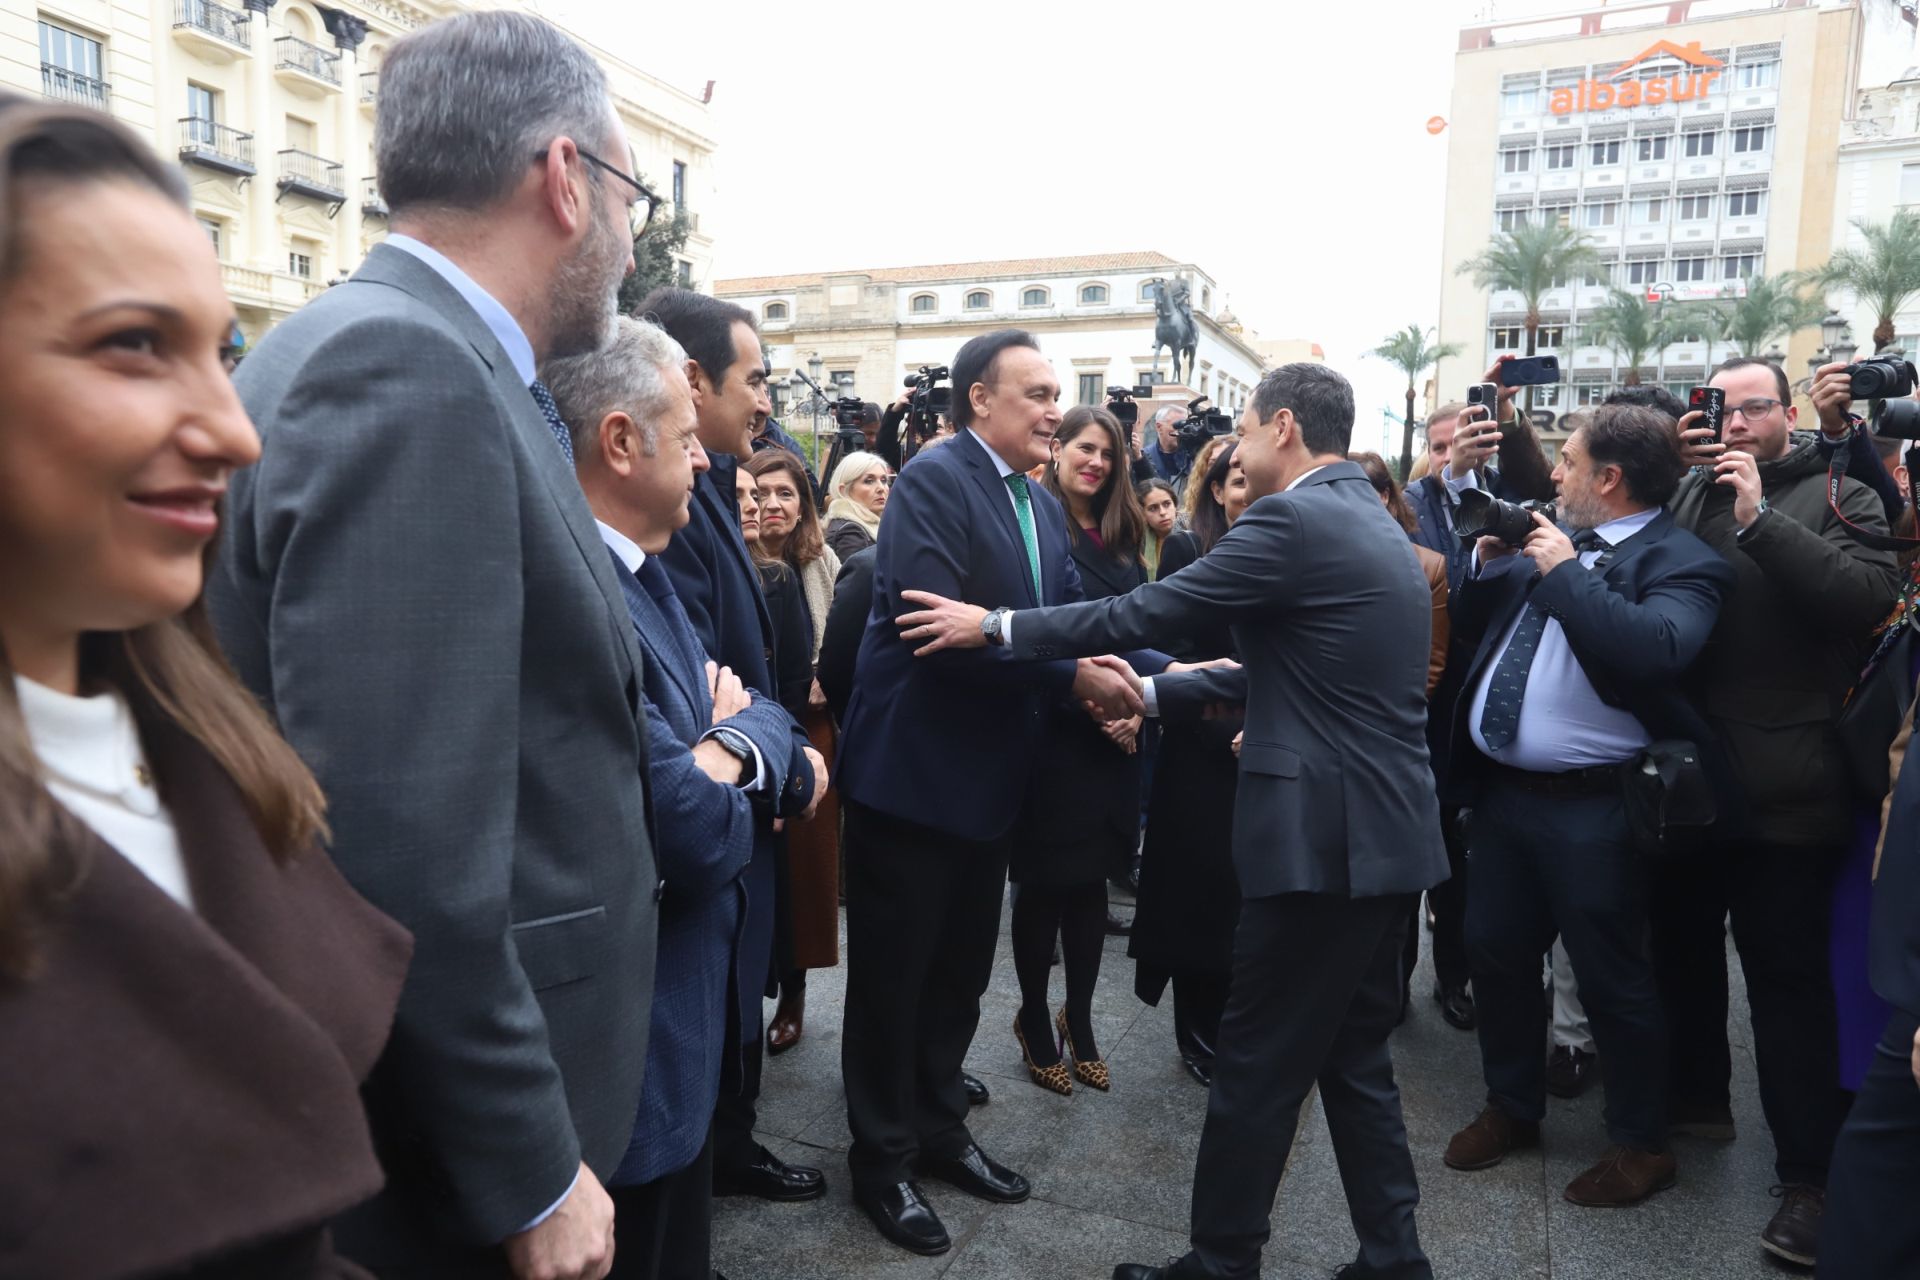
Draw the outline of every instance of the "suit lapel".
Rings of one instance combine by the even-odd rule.
[[[1673,526],[1673,519],[1670,513],[1664,510],[1643,528],[1620,544],[1613,552],[1612,557],[1602,573],[1603,580],[1610,583],[1625,581],[1621,570],[1642,551],[1664,538]]]
[[[649,670],[664,670],[668,681],[679,694],[687,711],[697,723],[707,700],[704,678],[704,654],[696,648],[690,650],[689,645],[694,644],[690,624],[670,617],[621,563],[614,566],[644,657],[649,660]],[[701,676],[697,688],[693,682],[696,671]]]
[[[738,509],[722,499],[717,471],[723,473],[727,485],[732,486],[738,461],[729,458],[730,465],[715,468],[698,478],[695,488],[696,496],[707,508],[717,528],[717,539],[725,549],[721,553],[729,556],[747,577],[755,605],[764,646],[772,647],[773,623],[760,586],[759,570],[747,549],[740,531]]]
[[[1030,603],[1036,606],[1042,602],[1031,581],[1031,576],[1026,570],[1026,552],[1024,540],[1005,479],[999,475],[992,458],[970,431],[963,429],[950,447],[959,447],[975,483],[981,489],[1003,532],[1008,539],[1022,569],[1020,576]],[[1035,516],[1036,546],[1039,542],[1039,520]],[[1044,575],[1045,554],[1041,555]]]

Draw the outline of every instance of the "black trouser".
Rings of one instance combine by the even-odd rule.
[[[1665,1150],[1667,1129],[1664,1065],[1668,1044],[1650,948],[1645,863],[1632,845],[1623,804],[1616,786],[1585,794],[1543,794],[1496,776],[1484,789],[1469,826],[1475,883],[1467,906],[1466,935],[1489,1102],[1516,1119],[1538,1122],[1545,1116],[1545,1050],[1548,1014],[1543,992],[1542,959],[1558,934],[1566,947],[1606,1070],[1604,1120],[1611,1141],[1643,1150]]]
[[[608,1280],[712,1280],[711,1219],[713,1171],[713,1142],[711,1132],[692,1164],[681,1170],[639,1186],[607,1188],[615,1207],[615,1259]]]
[[[1449,879],[1427,891],[1427,899],[1434,917],[1431,946],[1436,979],[1443,989],[1465,988],[1471,975],[1465,938],[1465,925],[1469,870],[1468,849],[1460,811],[1449,806],[1443,808],[1441,817],[1443,838],[1450,869]]]
[[[723,1087],[716,1103],[712,1139],[714,1167],[722,1176],[743,1170],[759,1161],[761,1146],[753,1131],[757,1122],[756,1103],[761,1089],[764,1061],[764,1040],[757,1025],[751,1028],[742,1027],[741,1061],[742,1073],[740,1092],[734,1093]]]
[[[843,1072],[852,1142],[847,1159],[856,1185],[875,1189],[911,1179],[916,1156],[937,1159],[959,1155],[971,1142],[961,1069],[979,1019],[979,1001],[991,977],[1008,861],[1009,841],[972,842],[896,819],[843,798],[847,860],[847,983],[843,1028]]]
[[[1833,1280],[1876,1280],[1913,1275],[1920,1256],[1920,1217],[1913,1210],[1920,1201],[1920,1090],[1910,1065],[1917,1023],[1915,1015],[1897,1010],[1891,1018],[1835,1146],[1820,1238],[1819,1276]]]
[[[1300,893],[1244,901],[1235,935],[1233,980],[1221,1027],[1192,1197],[1192,1236],[1196,1255],[1209,1276],[1257,1277],[1275,1200],[1305,1097],[1316,1081],[1360,1248],[1359,1261],[1383,1276],[1427,1280],[1433,1275],[1419,1244],[1414,1219],[1418,1193],[1387,1042],[1400,1006],[1399,958],[1409,894],[1360,899]]]
[[[1657,971],[1671,1039],[1670,1094],[1677,1115],[1729,1106],[1732,1058],[1728,1038],[1728,982],[1725,958],[1725,927],[1729,917],[1746,981],[1761,1102],[1776,1148],[1776,1174],[1782,1183],[1822,1186],[1846,1106],[1838,1081],[1837,1030],[1828,951],[1832,886],[1840,856],[1836,851],[1751,844],[1724,847],[1662,867],[1653,887],[1652,920]],[[1575,956],[1575,972],[1590,1010],[1586,974]]]

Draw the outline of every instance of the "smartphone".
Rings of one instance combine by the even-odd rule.
[[[1489,382],[1470,385],[1467,391],[1466,400],[1469,406],[1484,408],[1486,415],[1483,420],[1491,422],[1498,420],[1498,408],[1501,386],[1496,383]]]
[[[1704,412],[1705,417],[1701,425],[1712,431],[1711,443],[1722,443],[1722,432],[1724,421],[1725,393],[1723,389],[1707,386],[1693,387],[1689,394],[1689,410]]]
[[[1497,374],[1501,385],[1508,388],[1557,384],[1562,380],[1557,356],[1549,355],[1510,359],[1500,365]]]

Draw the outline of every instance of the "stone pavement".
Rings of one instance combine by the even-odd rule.
[[[1106,1280],[1117,1261],[1157,1262],[1185,1250],[1190,1181],[1205,1109],[1205,1091],[1184,1074],[1172,1045],[1170,1000],[1150,1009],[1134,998],[1124,939],[1110,939],[1094,1010],[1095,1029],[1115,1076],[1111,1094],[1080,1088],[1064,1099],[1027,1082],[1010,1029],[1019,996],[1004,932],[968,1069],[989,1084],[993,1101],[973,1112],[973,1132],[987,1152],[1031,1178],[1035,1196],[1021,1206],[991,1206],[934,1181],[925,1188],[954,1239],[954,1249],[938,1258],[918,1258],[884,1242],[850,1201],[844,1155],[848,1142],[839,1064],[844,969],[811,973],[805,1036],[794,1050],[769,1061],[760,1115],[763,1142],[785,1160],[823,1167],[831,1184],[824,1200],[791,1206],[729,1198],[716,1205],[715,1264],[731,1280]],[[1467,1175],[1446,1169],[1439,1158],[1449,1136],[1477,1112],[1484,1094],[1474,1036],[1445,1025],[1433,1001],[1424,941],[1413,1012],[1391,1041],[1421,1192],[1419,1227],[1439,1280],[1746,1280],[1802,1274],[1763,1255],[1756,1236],[1773,1210],[1771,1148],[1759,1107],[1745,1007],[1735,970],[1735,1116],[1740,1138],[1727,1146],[1679,1138],[1680,1185],[1631,1210],[1583,1210],[1563,1202],[1561,1190],[1604,1147],[1599,1087],[1573,1102],[1550,1098],[1542,1150],[1518,1154],[1492,1170]],[[1262,1275],[1278,1280],[1327,1276],[1356,1250],[1324,1121],[1311,1100],[1276,1207]],[[1054,969],[1054,1005],[1062,1000],[1062,977]]]

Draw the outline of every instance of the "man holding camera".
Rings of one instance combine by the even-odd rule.
[[[1662,998],[1671,1032],[1670,1076],[1674,1131],[1723,1140],[1732,1138],[1724,927],[1729,918],[1746,980],[1763,1110],[1774,1139],[1782,1204],[1760,1236],[1766,1250],[1804,1266],[1815,1262],[1828,1163],[1845,1107],[1838,1083],[1835,1014],[1828,959],[1830,887],[1851,831],[1850,795],[1835,723],[1866,652],[1866,639],[1887,610],[1897,579],[1893,555],[1855,541],[1841,521],[1882,534],[1888,530],[1882,503],[1864,483],[1842,479],[1836,513],[1829,504],[1826,459],[1817,441],[1794,441],[1795,410],[1783,371],[1762,359],[1736,358],[1715,369],[1709,384],[1725,392],[1723,445],[1695,427],[1683,431],[1685,459],[1700,465],[1683,481],[1674,503],[1674,518],[1730,562],[1737,577],[1695,675],[1696,690],[1741,792],[1738,802],[1722,805],[1712,849],[1660,869],[1651,918]],[[1810,395],[1827,437],[1863,429],[1849,414],[1853,392],[1847,366],[1821,368]]]
[[[1604,406],[1568,439],[1554,475],[1570,537],[1537,511],[1522,546],[1483,536],[1453,605],[1454,633],[1476,647],[1453,728],[1456,798],[1472,806],[1469,845],[1475,883],[1467,901],[1466,934],[1488,1093],[1485,1110],[1449,1142],[1444,1162],[1459,1171],[1491,1168],[1516,1148],[1538,1146],[1546,1096],[1541,959],[1558,934],[1570,956],[1607,1070],[1605,1121],[1612,1147],[1565,1189],[1568,1202],[1591,1207],[1625,1207],[1674,1184],[1675,1162],[1667,1147],[1665,1035],[1648,942],[1644,869],[1628,823],[1622,773],[1656,739],[1704,740],[1708,731],[1681,691],[1681,678],[1705,643],[1734,574],[1706,544],[1678,528],[1664,508],[1683,472],[1670,420],[1650,409]]]
[[[1183,447],[1179,437],[1179,427],[1187,416],[1179,406],[1165,406],[1156,412],[1152,420],[1152,429],[1143,443],[1141,455],[1152,468],[1153,475],[1168,482],[1179,493],[1183,493],[1196,450]]]

